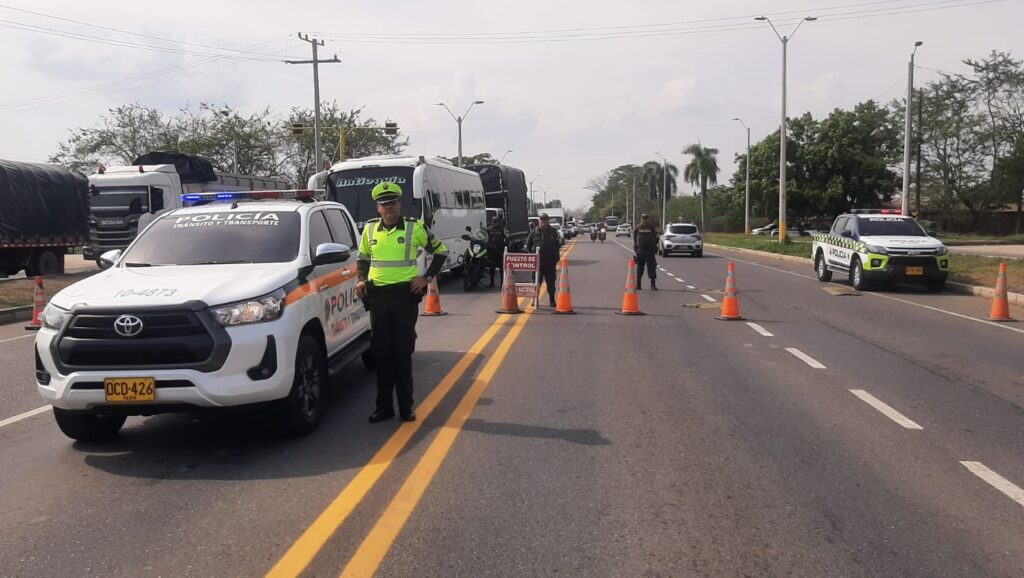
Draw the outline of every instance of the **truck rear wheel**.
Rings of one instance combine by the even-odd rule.
[[[51,276],[63,273],[63,254],[59,255],[51,250],[44,250],[36,253],[31,257],[26,269],[26,276]]]

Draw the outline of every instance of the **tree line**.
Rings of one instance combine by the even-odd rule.
[[[914,116],[910,209],[916,211],[919,189],[922,214],[941,223],[942,228],[966,231],[980,229],[986,216],[997,210],[1015,209],[1013,228],[1017,234],[1024,232],[1023,194],[1024,190],[1024,62],[995,50],[984,59],[962,61],[969,71],[961,74],[945,73],[916,91],[912,109]],[[902,170],[905,99],[882,104],[870,99],[847,110],[837,108],[820,120],[807,113],[787,121],[787,218],[820,226],[838,214],[854,208],[876,208],[894,202],[903,188]],[[764,225],[778,217],[779,130],[752,144],[749,159],[745,153],[736,155],[737,168],[728,183],[717,187],[717,150],[694,143],[681,152],[691,158],[682,176],[701,190],[695,197],[676,197],[678,170],[669,163],[667,213],[669,218],[704,224],[705,230],[739,230],[743,228],[746,165],[750,163],[750,198],[752,223]],[[622,165],[586,183],[594,193],[588,221],[612,214],[625,215],[625,202],[634,182],[644,194],[637,196],[637,217],[643,211],[661,217],[661,163],[654,159],[642,165]],[[915,173],[919,158],[920,178]]]

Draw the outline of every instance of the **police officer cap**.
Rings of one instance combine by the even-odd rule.
[[[643,213],[641,216],[641,218],[647,218],[650,216],[646,213]]]
[[[549,219],[549,215],[546,213],[542,213],[539,215],[539,219],[543,220],[547,220]]]
[[[399,199],[403,193],[401,187],[394,183],[388,181],[384,181],[375,186],[372,191],[371,194],[372,199],[377,202],[387,202]]]

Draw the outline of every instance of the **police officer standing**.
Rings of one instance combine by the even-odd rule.
[[[396,391],[400,418],[405,421],[414,421],[412,363],[416,337],[415,327],[418,316],[418,305],[428,284],[440,271],[449,253],[444,244],[429,231],[422,222],[412,218],[402,218],[399,200],[404,192],[396,183],[383,182],[374,187],[371,194],[380,217],[368,221],[363,230],[359,246],[357,296],[364,301],[370,313],[372,329],[371,345],[376,362],[377,378],[376,409],[368,418],[372,424],[395,417],[392,390]],[[424,276],[419,275],[416,258],[420,247],[434,256]]]
[[[506,248],[506,240],[504,227],[504,223],[501,217],[496,217],[487,229],[488,237],[487,251],[490,264],[490,280],[489,287],[493,287],[495,274],[497,273],[499,285],[502,281],[502,261],[504,252]]]
[[[648,214],[642,214],[640,224],[633,230],[634,250],[636,257],[637,268],[636,289],[641,289],[643,273],[646,265],[652,290],[656,290],[657,265],[656,256],[658,241],[658,233],[654,225],[650,223]]]
[[[540,274],[546,284],[549,297],[550,306],[556,307],[555,293],[556,287],[556,268],[560,254],[560,241],[557,231],[550,227],[548,214],[543,213],[539,215],[539,225],[530,232],[527,241],[527,252],[539,251],[539,264]]]

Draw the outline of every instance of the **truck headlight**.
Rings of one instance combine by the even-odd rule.
[[[268,295],[250,300],[215,307],[210,310],[219,324],[226,327],[276,320],[281,316],[286,295],[283,289],[279,289]]]
[[[885,247],[869,244],[865,244],[865,248],[868,253],[883,255],[887,255],[887,251]]]
[[[70,316],[70,312],[66,310],[56,306],[51,303],[46,305],[42,314],[42,325],[49,329],[60,330]]]
[[[945,255],[949,252],[947,247],[946,246],[942,246],[936,249],[936,255]]]

